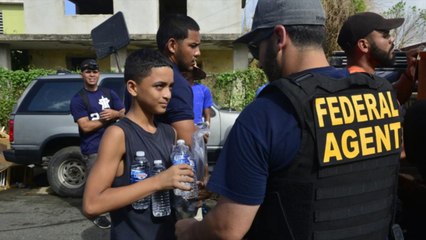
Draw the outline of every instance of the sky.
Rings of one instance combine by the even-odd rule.
[[[246,0],[246,6],[244,10],[243,20],[242,24],[243,32],[244,32],[248,31],[251,27],[252,21],[251,17],[253,16],[256,5],[258,0]],[[376,12],[381,13],[387,10],[401,0],[370,0],[372,7],[366,10]],[[418,8],[422,9],[426,9],[426,1],[424,0],[405,0],[407,4],[407,6],[415,6]]]
[[[68,15],[74,15],[75,13],[75,5],[69,1],[68,0],[64,0],[65,2],[65,14]]]
[[[369,10],[380,13],[385,11],[398,2],[400,1],[398,0],[370,0],[373,4],[372,9],[369,9]],[[426,9],[426,1],[424,0],[405,0],[407,6],[415,6],[418,8],[422,9]]]

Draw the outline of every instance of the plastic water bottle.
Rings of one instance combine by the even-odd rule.
[[[191,156],[189,159],[190,164],[189,165],[191,166],[194,173],[194,182],[190,182],[189,185],[191,186],[191,190],[187,191],[184,191],[184,196],[182,197],[188,200],[189,199],[194,199],[198,198],[198,187],[196,181],[196,175],[197,171],[196,164],[193,158]],[[189,149],[187,146],[187,150],[189,153]]]
[[[137,151],[134,159],[131,165],[131,173],[130,175],[131,183],[135,183],[143,180],[149,177],[149,163],[145,156],[145,152],[143,151]],[[137,202],[132,203],[132,207],[137,210],[143,210],[148,208],[150,204],[150,196],[148,196],[144,198],[136,201]]]
[[[185,144],[185,141],[182,139],[178,139],[177,142],[176,146],[173,149],[171,155],[171,161],[173,165],[182,164],[187,164],[189,165],[190,163],[189,158],[190,160],[189,152],[186,150],[188,149]],[[184,191],[183,191],[179,189],[174,189],[174,193],[177,197],[178,196],[184,197],[185,194]],[[189,186],[190,183],[185,183]]]
[[[154,217],[162,217],[170,215],[171,211],[170,199],[169,192],[168,190],[161,190],[163,191],[158,191],[152,194],[152,213]],[[155,175],[159,173],[165,169],[163,165],[162,160],[154,160],[154,165],[152,171],[152,175]]]

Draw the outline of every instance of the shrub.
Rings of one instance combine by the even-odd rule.
[[[31,69],[28,71],[19,70],[15,71],[11,71],[0,67],[0,128],[3,126],[7,126],[8,119],[14,105],[22,93],[32,80],[40,76],[50,74],[54,72],[53,70],[37,69]]]

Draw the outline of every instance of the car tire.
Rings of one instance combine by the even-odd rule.
[[[50,160],[47,171],[47,175],[48,181],[52,190],[57,194],[61,196],[68,197],[80,197],[83,195],[84,187],[86,180],[86,164],[80,151],[80,148],[76,146],[70,146],[62,149],[54,154]]]

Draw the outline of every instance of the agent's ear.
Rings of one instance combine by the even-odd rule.
[[[364,39],[360,39],[357,41],[357,45],[360,51],[364,53],[367,53],[369,50],[370,43],[369,42],[367,39],[363,38]]]
[[[287,43],[287,36],[285,27],[282,25],[278,25],[274,27],[274,35],[275,33],[278,49],[282,49]]]
[[[166,46],[166,47],[169,52],[174,54],[176,51],[178,44],[177,40],[173,38],[171,38],[167,41]]]
[[[128,91],[130,95],[134,97],[137,96],[137,90],[138,92],[137,83],[133,80],[128,80],[126,84],[127,90]]]

